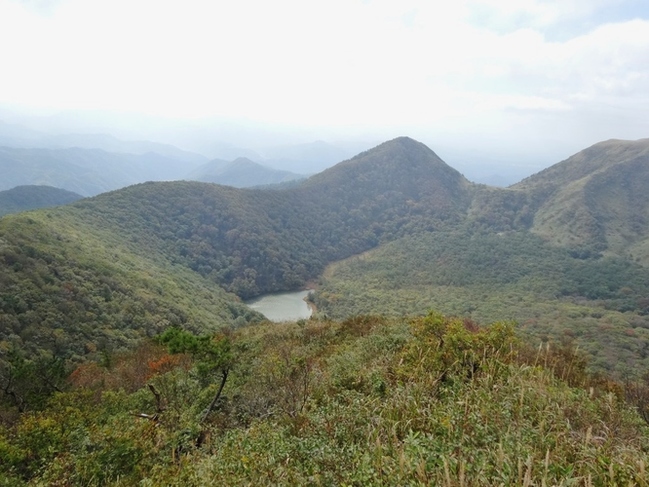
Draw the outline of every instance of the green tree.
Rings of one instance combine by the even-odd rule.
[[[202,386],[206,387],[216,379],[219,385],[210,403],[201,415],[200,422],[204,423],[217,404],[225,385],[233,363],[233,357],[230,337],[224,333],[212,336],[205,335],[199,336],[194,335],[177,327],[173,327],[166,330],[159,338],[160,342],[168,347],[170,353],[189,353],[196,361],[196,369]]]

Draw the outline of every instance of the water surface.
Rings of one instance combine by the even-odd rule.
[[[310,317],[312,312],[304,299],[311,291],[309,289],[296,292],[278,293],[263,295],[245,302],[250,308],[261,313],[271,321],[277,322],[288,321],[295,321],[301,319],[306,319]]]

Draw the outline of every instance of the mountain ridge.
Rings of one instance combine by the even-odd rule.
[[[214,160],[202,165],[194,170],[188,175],[187,179],[218,184],[228,185],[240,188],[282,183],[299,179],[304,179],[306,176],[286,171],[274,169],[262,164],[253,161],[245,157],[240,157],[230,162],[218,159]]]
[[[559,244],[591,248],[596,251],[612,251],[620,254],[638,245],[642,247],[647,237],[645,215],[649,206],[643,186],[649,181],[649,139],[626,141],[611,139],[596,144],[510,187],[528,192],[531,203],[535,208],[535,216],[532,230],[547,239]],[[606,187],[616,188],[617,195],[606,194]],[[636,256],[648,263],[646,253],[640,251]],[[620,228],[615,228],[615,214],[618,221],[624,222]]]

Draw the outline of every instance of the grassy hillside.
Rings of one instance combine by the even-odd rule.
[[[619,255],[629,256],[645,264],[649,263],[647,251],[647,232],[649,228],[646,216],[649,210],[649,197],[646,189],[649,182],[649,139],[634,141],[611,140],[597,144],[517,184],[512,188],[526,192],[536,210],[532,230],[545,238],[559,245],[579,248],[596,252],[605,251]]]
[[[473,323],[433,314],[412,320],[360,317],[342,322],[316,321],[243,328],[231,334],[214,336],[204,343],[219,353],[208,356],[199,349],[179,355],[151,342],[132,353],[116,356],[109,367],[89,363],[72,373],[69,390],[53,396],[41,411],[26,413],[0,429],[0,477],[5,485],[301,485],[648,485],[647,460],[649,428],[626,398],[641,390],[595,379],[584,373],[582,358],[566,349],[527,349],[515,339],[511,326],[499,322],[481,330]],[[165,334],[179,351],[179,342],[196,343],[197,338],[176,333]],[[218,396],[212,411],[206,408]],[[225,387],[218,393],[225,373]]]

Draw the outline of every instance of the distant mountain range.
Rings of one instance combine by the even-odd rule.
[[[0,146],[17,148],[62,149],[76,148],[89,149],[99,149],[107,152],[135,154],[141,155],[149,153],[155,153],[168,158],[192,164],[199,164],[207,161],[207,157],[191,152],[182,150],[169,144],[163,144],[147,141],[125,141],[107,134],[62,134],[52,135],[36,131],[17,125],[7,124],[0,121]]]
[[[83,197],[78,194],[61,189],[48,186],[18,186],[9,190],[0,191],[0,216],[7,214],[19,212],[34,209],[63,205],[79,200]]]
[[[182,179],[195,164],[176,160],[151,152],[142,154],[113,153],[98,149],[69,148],[65,149],[45,149],[0,147],[0,171],[3,175],[0,185],[0,191],[22,185],[47,185],[64,189],[86,196],[94,195],[149,180],[173,180]]]
[[[273,168],[303,174],[313,174],[322,171],[351,156],[350,152],[323,141],[314,141],[316,142],[283,146],[269,147],[263,151],[264,160],[264,164]]]
[[[187,179],[191,180],[221,184],[242,188],[283,183],[300,179],[306,179],[304,175],[273,169],[262,165],[245,158],[238,158],[230,162],[216,159],[198,167],[188,175]]]
[[[0,191],[23,185],[47,185],[75,192],[84,196],[92,196],[101,193],[148,181],[193,180],[240,187],[247,187],[276,184],[305,178],[306,176],[285,171],[273,169],[244,158],[239,158],[231,162],[218,160],[200,164],[195,161],[182,160],[161,155],[155,152],[148,152],[143,154],[110,152],[100,149],[72,148],[60,149],[0,147],[0,170],[4,176],[0,181]]]
[[[326,168],[349,156],[349,152],[322,141],[306,144],[266,147],[263,156],[252,150],[216,141],[207,151],[218,158],[210,161],[205,156],[180,149],[171,145],[145,141],[125,141],[106,134],[46,134],[20,126],[0,122],[0,167],[8,175],[0,184],[0,189],[9,189],[17,185],[51,185],[89,196],[141,182],[188,179],[242,187],[265,186],[297,180]]]

